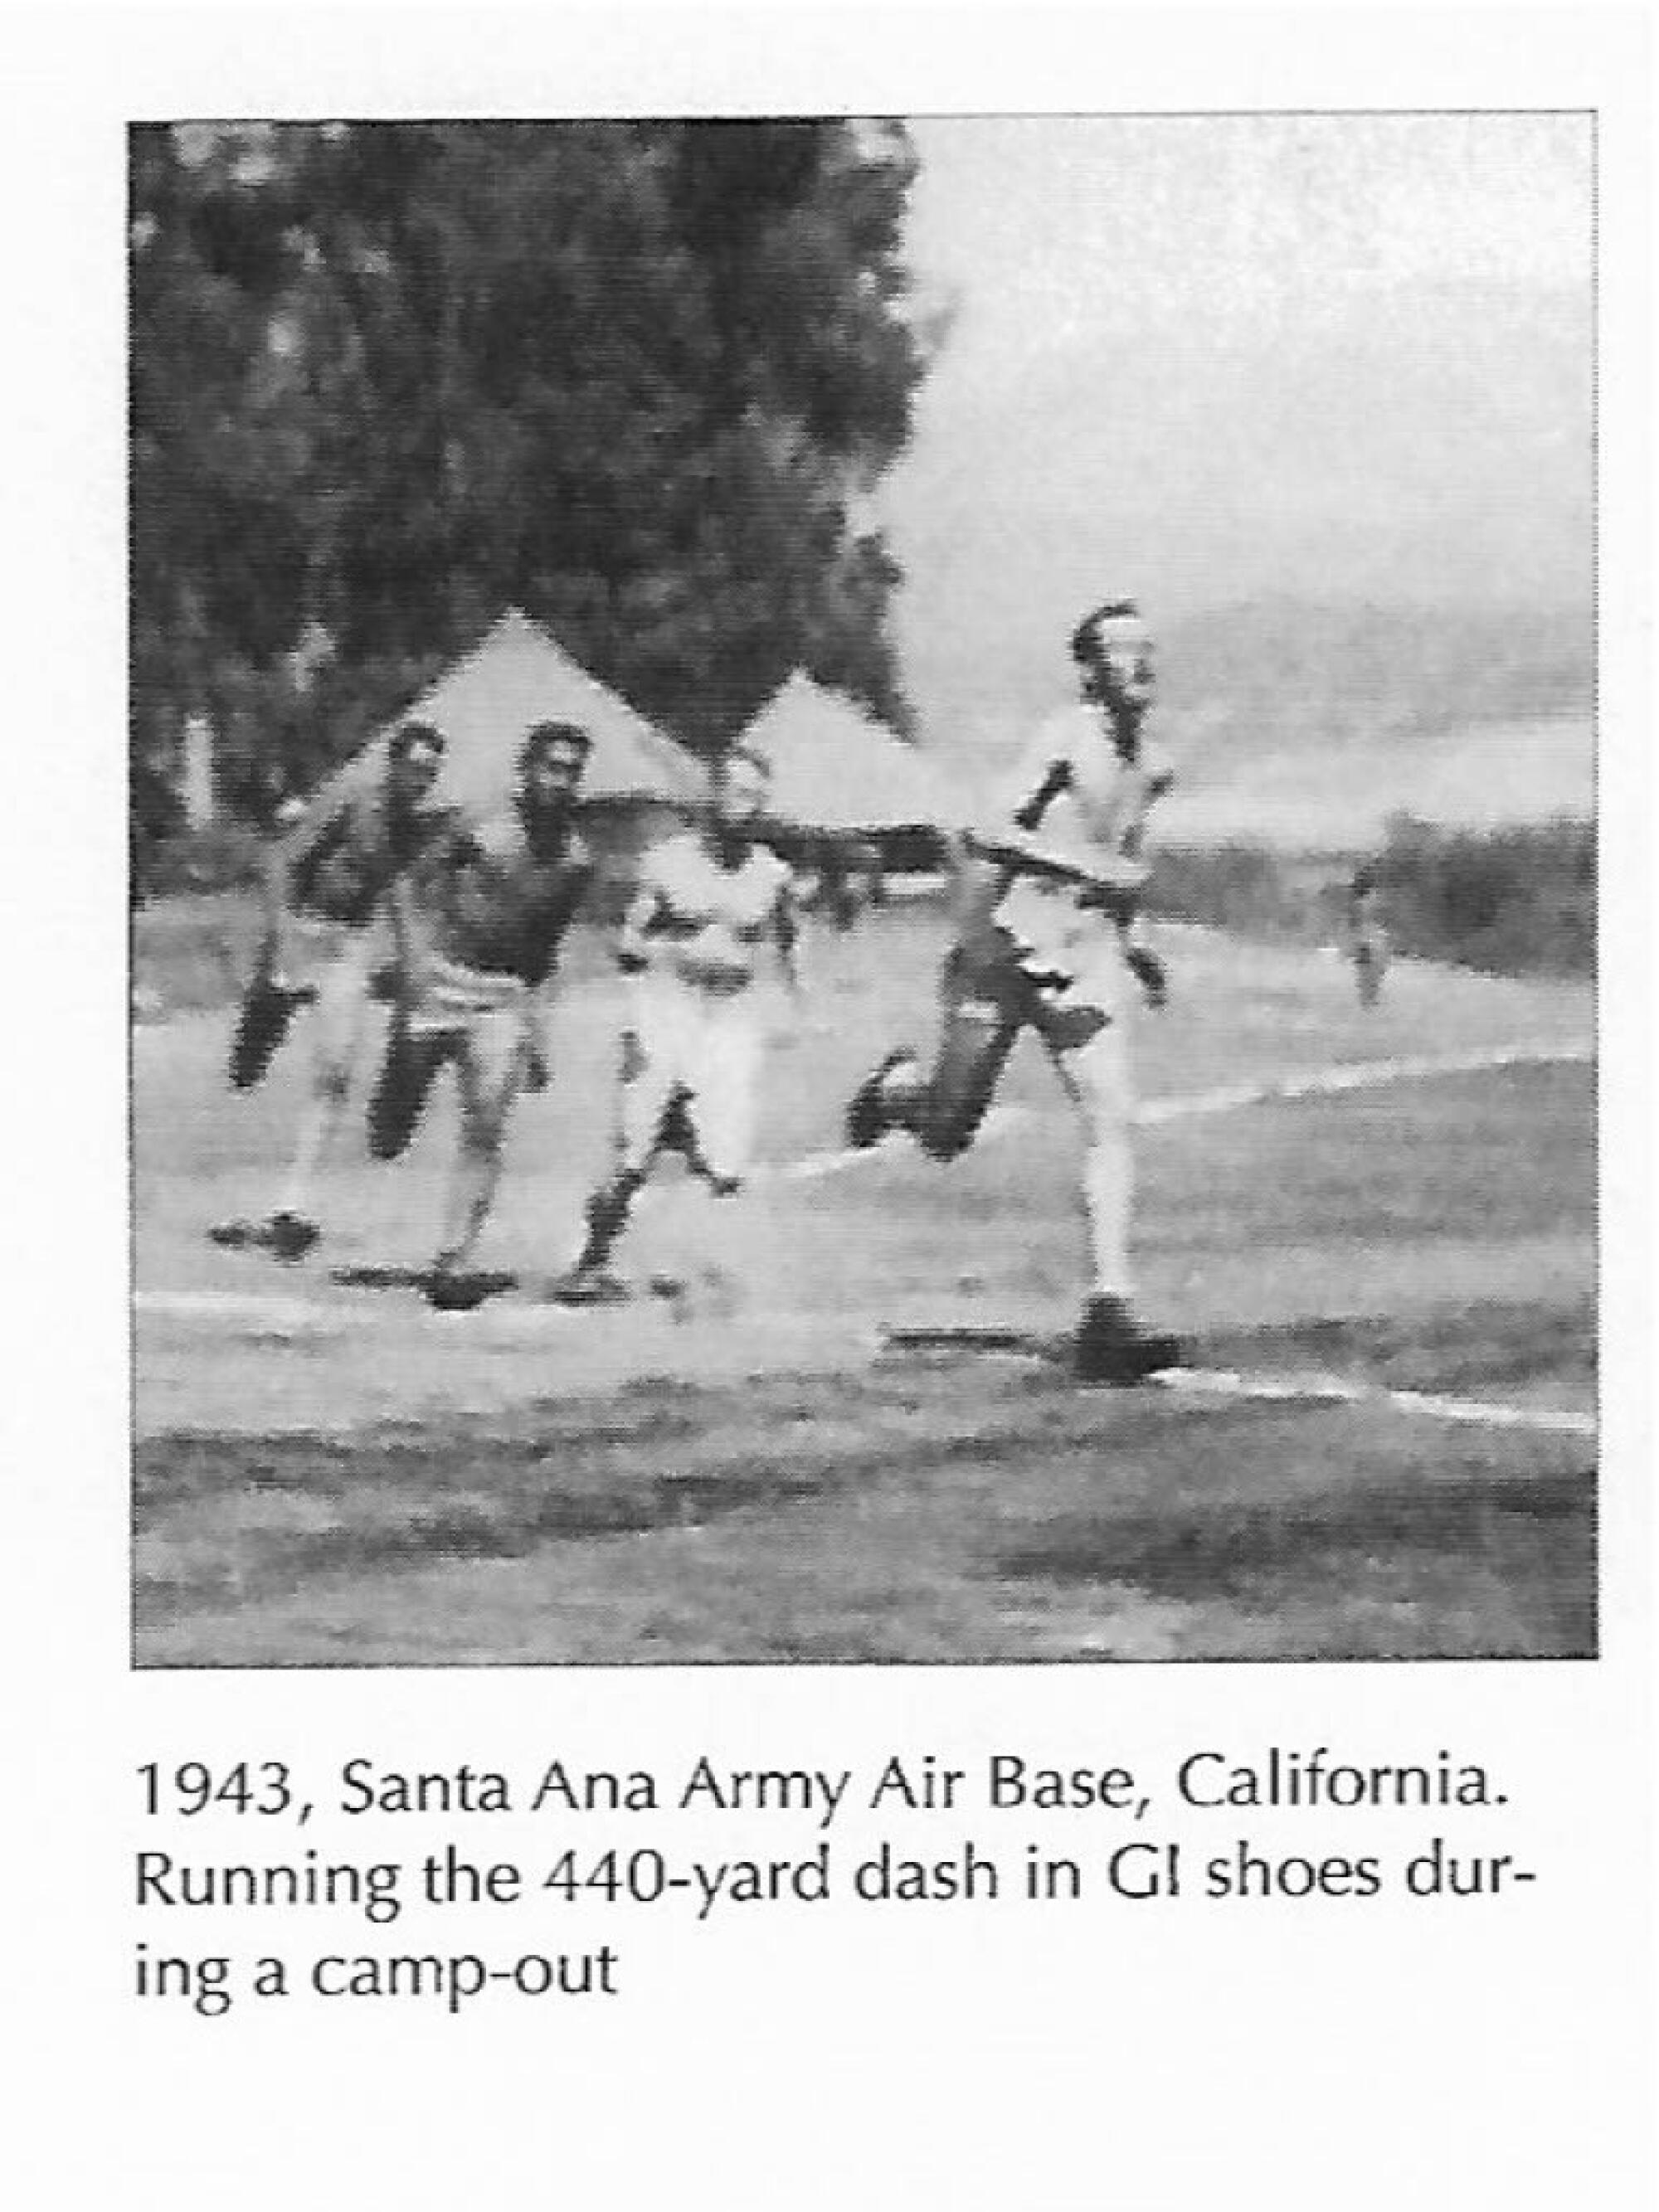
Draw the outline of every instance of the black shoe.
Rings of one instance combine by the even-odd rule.
[[[1150,1376],[1182,1364],[1181,1340],[1172,1334],[1143,1331],[1125,1299],[1111,1295],[1097,1295],[1087,1302],[1074,1340],[1074,1364],[1078,1380],[1123,1388],[1141,1382]]]
[[[286,1210],[275,1214],[263,1226],[258,1243],[280,1261],[292,1263],[304,1257],[319,1242],[322,1232],[318,1223]]]
[[[301,1259],[319,1242],[322,1232],[316,1223],[290,1212],[280,1212],[260,1222],[239,1218],[216,1224],[207,1231],[210,1241],[223,1249],[268,1252],[286,1261]]]
[[[913,1059],[908,1048],[901,1048],[890,1052],[855,1091],[845,1115],[845,1133],[849,1146],[860,1151],[872,1148],[895,1127],[886,1097],[886,1085],[894,1069]]]
[[[447,1312],[469,1312],[476,1310],[488,1299],[515,1286],[516,1276],[499,1271],[460,1270],[439,1262],[427,1275],[422,1285],[427,1303],[437,1310]]]
[[[264,1238],[264,1225],[245,1218],[236,1218],[211,1225],[207,1233],[210,1242],[222,1249],[241,1250],[260,1249]]]

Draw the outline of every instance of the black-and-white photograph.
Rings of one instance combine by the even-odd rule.
[[[1588,112],[1495,110],[582,121],[172,119],[128,133],[134,1662],[143,1668],[1593,1658],[1596,1612],[1595,120]]]

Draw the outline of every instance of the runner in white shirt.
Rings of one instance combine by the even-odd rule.
[[[943,973],[940,1040],[931,1073],[906,1048],[890,1054],[858,1090],[848,1111],[848,1140],[863,1148],[902,1128],[938,1161],[957,1158],[974,1140],[1018,1036],[1029,1026],[1041,1039],[1081,1123],[1085,1148],[1083,1192],[1095,1277],[1076,1340],[1078,1372],[1087,1381],[1131,1383],[1180,1359],[1176,1339],[1142,1331],[1133,1314],[1128,1249],[1134,1099],[1127,1042],[1129,1016],[1138,996],[1160,1006],[1166,989],[1162,965],[1139,937],[1139,903],[1146,873],[1142,848],[1148,811],[1173,781],[1170,769],[1142,750],[1141,726],[1153,689],[1151,640],[1133,602],[1115,601],[1085,617],[1070,641],[1084,702],[1042,730],[1023,757],[1005,796],[969,842],[971,874],[963,919]]]
[[[791,870],[757,835],[767,793],[768,769],[757,757],[738,750],[726,756],[717,774],[714,808],[707,829],[675,835],[648,852],[618,940],[618,963],[629,980],[628,1013],[620,1040],[612,1173],[588,1202],[586,1240],[574,1267],[555,1288],[555,1297],[569,1304],[608,1303],[628,1294],[607,1265],[635,1200],[663,1153],[677,1152],[718,1197],[735,1194],[749,1170],[762,1047],[752,991],[761,953],[770,944],[792,994],[797,988],[795,905]]]

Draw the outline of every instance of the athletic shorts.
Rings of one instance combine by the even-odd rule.
[[[722,1180],[740,1180],[749,1170],[753,1140],[762,1038],[749,994],[717,994],[659,976],[642,981],[622,1045],[617,1133],[617,1165],[625,1173],[645,1175],[659,1149],[680,1148],[709,1175]]]
[[[297,933],[305,974],[315,987],[317,996],[306,1023],[316,1078],[331,1090],[349,1082],[362,1048],[377,979],[392,957],[393,947],[390,927],[378,918],[362,927],[334,924],[304,927]]]
[[[1064,1051],[1087,1042],[1106,1024],[1121,1020],[1133,1001],[1134,988],[1121,930],[1115,921],[1094,908],[1079,908],[1073,887],[1023,878],[1000,901],[988,921],[965,933],[952,959],[951,994],[959,1001],[981,1000],[1011,1021],[1036,1029],[1053,1049]]]

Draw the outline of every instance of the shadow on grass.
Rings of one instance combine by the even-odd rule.
[[[691,1474],[667,1472],[623,1482],[568,1485],[568,1464],[559,1453],[495,1444],[491,1448],[491,1496],[475,1504],[458,1499],[423,1511],[417,1503],[423,1470],[416,1454],[404,1455],[404,1467],[387,1470],[386,1482],[408,1481],[411,1510],[398,1517],[349,1518],[350,1504],[336,1491],[341,1516],[330,1525],[307,1529],[262,1528],[251,1546],[138,1576],[139,1613],[147,1618],[169,1617],[204,1603],[283,1595],[320,1577],[362,1577],[384,1570],[529,1557],[548,1544],[618,1537],[685,1527],[755,1504],[788,1504],[818,1493],[824,1482],[816,1471],[755,1467]],[[325,1504],[331,1493],[301,1458],[281,1477],[281,1486]],[[253,1487],[273,1487],[269,1467],[249,1472]]]
[[[1389,1585],[1390,1602],[1410,1605],[1414,1586],[1482,1579],[1516,1589],[1528,1615],[1551,1613],[1550,1649],[1587,1650],[1592,1634],[1593,1477],[1556,1473],[1517,1482],[1484,1467],[1472,1445],[1425,1483],[1399,1464],[1423,1439],[1329,1441],[1352,1410],[1287,1413],[1281,1404],[1177,1405],[1161,1392],[1080,1392],[1053,1360],[1065,1343],[1032,1335],[1027,1360],[899,1359],[853,1376],[772,1376],[735,1388],[652,1378],[592,1401],[550,1400],[518,1410],[507,1433],[398,1425],[344,1435],[166,1436],[141,1443],[137,1466],[137,1613],[150,1622],[294,1593],[307,1585],[459,1564],[522,1559],[549,1547],[675,1532],[750,1512],[787,1532],[791,1507],[861,1491],[927,1512],[959,1510],[958,1472],[995,1480],[973,1512],[983,1540],[996,1546],[998,1515],[1024,1516],[1023,1537],[1000,1565],[1003,1577],[1053,1585],[1133,1584],[1157,1599],[1231,1605],[1254,1618],[1297,1607],[1341,1610],[1341,1593]],[[1204,1345],[1206,1358],[1255,1366],[1294,1355],[1369,1372],[1446,1360],[1474,1374],[1495,1357],[1528,1361],[1581,1338],[1573,1317],[1516,1306],[1440,1316],[1426,1345],[1421,1324],[1322,1318]],[[1116,1489],[1079,1514],[1064,1486],[1104,1475]],[[1324,1454],[1342,1453],[1340,1487]]]
[[[1041,1427],[1025,1405],[953,1407],[953,1423],[933,1419],[933,1390],[888,1377],[849,1402],[844,1378],[769,1377],[739,1390],[650,1381],[605,1401],[538,1402],[519,1415],[528,1434],[444,1434],[390,1426],[345,1436],[171,1434],[139,1443],[135,1496],[140,1540],[136,1586],[140,1618],[178,1617],[191,1609],[285,1595],[309,1583],[461,1562],[524,1559],[548,1547],[685,1529],[757,1508],[769,1514],[830,1493],[903,1481],[920,1470],[1019,1463]],[[956,1386],[946,1376],[934,1389],[948,1401]]]
[[[1593,1297],[1569,1303],[1476,1301],[1406,1316],[1389,1315],[1308,1316],[1249,1330],[1217,1332],[1201,1346],[1205,1360],[1218,1364],[1252,1365],[1285,1356],[1315,1361],[1342,1375],[1394,1387],[1453,1392],[1468,1388],[1497,1389],[1549,1381],[1581,1383],[1594,1378],[1596,1364],[1596,1316]]]
[[[1515,1617],[1534,1626],[1537,1648],[1551,1656],[1595,1656],[1595,1471],[1589,1468],[1518,1481],[1497,1473],[1425,1482],[1394,1480],[1273,1501],[1183,1499],[1182,1508],[1067,1516],[997,1560],[998,1578],[1069,1589],[1093,1585],[1197,1607],[1221,1605],[1255,1616],[1323,1618],[1336,1640],[1306,1656],[1340,1656],[1340,1622],[1331,1608],[1338,1595],[1364,1602],[1368,1592],[1397,1606],[1439,1601],[1449,1589],[1496,1582],[1510,1594]],[[1493,1648],[1515,1648],[1501,1637]]]

